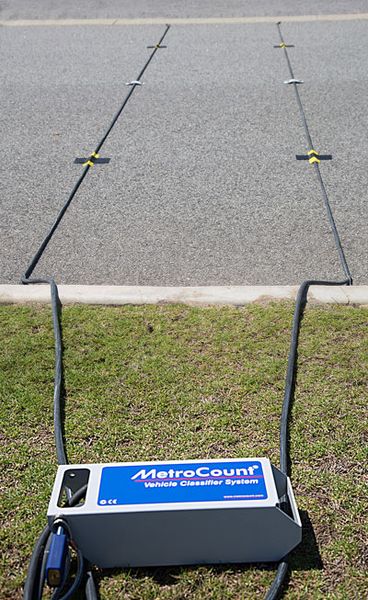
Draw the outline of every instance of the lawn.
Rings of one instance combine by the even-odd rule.
[[[278,431],[293,309],[291,303],[277,303],[265,306],[252,305],[239,308],[197,308],[185,306],[105,307],[67,307],[63,309],[67,449],[69,462],[94,462],[267,456],[278,465]],[[297,387],[291,422],[292,480],[304,527],[303,543],[291,556],[291,575],[285,599],[366,599],[368,584],[367,517],[368,513],[367,462],[367,368],[368,364],[367,307],[307,307],[300,338]],[[20,599],[28,561],[36,536],[45,524],[46,510],[56,468],[52,415],[53,375],[53,339],[49,307],[0,306],[0,356],[1,488],[0,583],[1,599]],[[229,565],[218,567],[204,567],[122,570],[96,573],[102,600],[262,599],[273,578],[275,565]]]

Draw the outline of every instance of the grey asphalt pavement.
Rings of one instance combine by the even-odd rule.
[[[242,25],[188,25],[172,27],[167,37],[168,48],[158,52],[104,147],[101,155],[112,158],[108,165],[95,165],[88,175],[36,269],[35,275],[54,275],[58,283],[149,285],[200,285],[297,284],[307,278],[342,278],[314,169],[294,156],[305,151],[305,139],[292,87],[282,84],[289,77],[283,51],[272,48],[279,41],[275,24]],[[145,46],[156,42],[164,29],[158,25],[113,27],[22,27],[1,29],[1,130],[3,157],[0,165],[2,186],[1,215],[0,282],[16,284],[82,170],[73,159],[91,153],[127,92],[125,82],[136,78],[149,53]],[[296,46],[289,51],[296,75],[305,82],[300,91],[316,149],[333,155],[333,160],[321,166],[348,262],[357,284],[368,284],[367,154],[368,21],[286,23],[283,28],[286,40]],[[125,3],[124,15],[119,3],[88,3],[65,2],[48,12],[39,13],[40,2],[1,2],[0,19],[121,16],[152,16],[152,2]],[[160,1],[155,4],[155,16],[211,16],[253,14],[276,14],[273,2],[248,3],[230,2],[221,12],[220,2],[186,3]],[[306,13],[301,2],[280,2],[279,14]],[[325,12],[342,12],[347,2],[325,2]],[[351,2],[349,12],[366,8],[366,2]],[[317,15],[319,2],[309,2],[307,11]]]
[[[135,18],[166,17],[170,18],[181,17],[215,17],[286,15],[325,14],[367,12],[367,0],[310,0],[306,2],[302,0],[102,0],[62,0],[62,2],[54,0],[0,0],[0,18],[5,19],[98,18]]]

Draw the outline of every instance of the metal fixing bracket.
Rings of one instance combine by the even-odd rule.
[[[282,83],[286,84],[303,84],[304,82],[303,80],[295,79],[289,79],[291,80],[287,80]]]

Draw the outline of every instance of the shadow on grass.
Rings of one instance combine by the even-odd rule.
[[[302,542],[290,555],[290,569],[293,570],[303,571],[312,570],[322,570],[324,566],[319,550],[313,527],[307,511],[299,511],[300,516],[302,523]]]
[[[209,568],[212,574],[232,573],[235,575],[249,571],[259,570],[276,572],[277,567],[277,563],[233,564],[213,565],[179,566],[171,567],[156,567],[134,568],[127,570],[123,569],[133,579],[137,581],[149,578],[155,583],[160,586],[172,586],[177,585],[181,574],[186,573],[194,572],[199,568]],[[319,570],[323,569],[323,564],[318,547],[312,524],[307,511],[300,511],[300,516],[303,528],[303,535],[301,544],[289,556],[290,573],[284,589],[287,588],[289,578],[292,577],[292,571],[298,571]],[[108,569],[95,573],[95,579],[98,586],[103,580],[122,572],[122,569]]]

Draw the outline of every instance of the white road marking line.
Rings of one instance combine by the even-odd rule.
[[[175,25],[215,25],[250,24],[275,23],[279,21],[284,22],[335,22],[368,20],[368,13],[354,13],[346,14],[342,13],[340,14],[302,15],[274,16],[234,17],[191,18],[169,18],[165,17],[149,18],[118,18],[76,19],[45,19],[33,20],[29,19],[13,20],[0,20],[0,27],[43,27],[66,26],[124,26],[147,25],[162,25],[168,23]]]

